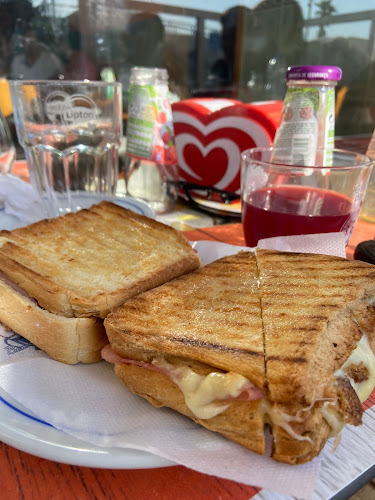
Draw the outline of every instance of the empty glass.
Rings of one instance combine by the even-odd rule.
[[[0,173],[9,173],[11,170],[15,160],[15,149],[9,128],[5,118],[0,109]]]
[[[108,198],[115,194],[118,175],[118,151],[122,136],[122,100],[121,83],[66,81],[21,81],[10,81],[10,88],[18,137],[25,153],[28,164],[31,182],[43,200],[48,218],[85,208],[100,198]]]
[[[16,155],[14,146],[9,128],[5,118],[0,109],[0,174],[5,174],[11,172],[15,159]],[[0,196],[0,209],[4,208],[4,202]]]

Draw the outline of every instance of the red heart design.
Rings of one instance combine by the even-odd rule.
[[[233,100],[209,99],[189,99],[180,101],[172,105],[175,135],[175,140],[180,178],[193,183],[212,185],[230,191],[238,191],[240,187],[240,166],[241,160],[240,153],[246,149],[257,146],[267,147],[271,145],[282,110],[282,101],[270,101],[269,103],[245,104]]]
[[[209,152],[204,156],[198,147],[193,144],[187,144],[183,151],[183,155],[186,162],[190,167],[198,176],[201,180],[202,184],[205,184],[211,186],[215,185],[224,175],[228,166],[228,158],[226,152],[221,148],[215,148]],[[193,183],[197,181],[197,179],[186,174],[186,180]]]

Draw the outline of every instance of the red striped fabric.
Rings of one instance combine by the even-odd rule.
[[[364,402],[362,406],[363,406],[364,411],[368,410],[370,408],[375,405],[375,388],[374,388],[371,394],[368,399]]]

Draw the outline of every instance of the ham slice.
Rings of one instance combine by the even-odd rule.
[[[101,353],[102,358],[107,361],[113,364],[122,363],[126,364],[139,366],[139,367],[148,369],[152,371],[163,373],[168,375],[167,371],[150,363],[129,359],[124,358],[115,353],[112,348],[110,344],[108,344],[102,348]]]
[[[167,376],[173,381],[177,378],[173,372],[162,367],[159,367],[151,363],[135,360],[124,358],[119,355],[115,353],[110,344],[105,345],[101,352],[102,358],[107,361],[114,364],[121,363],[138,366],[153,371],[165,374]],[[259,400],[263,398],[263,394],[261,390],[256,387],[249,381],[249,385],[235,398],[228,398],[231,400],[250,401]]]
[[[4,282],[5,284],[15,290],[16,292],[30,300],[37,305],[37,301],[33,298],[22,288],[10,279],[2,272],[0,270],[0,281]]]

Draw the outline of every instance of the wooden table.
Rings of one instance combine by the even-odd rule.
[[[29,500],[104,499],[149,500],[155,499],[162,500],[230,500],[247,500],[255,496],[260,490],[231,481],[205,475],[180,466],[140,470],[120,470],[98,469],[61,464],[27,454],[0,442],[0,472],[1,498]],[[184,234],[191,240],[214,240],[239,245],[244,245],[241,224],[230,224],[189,231]],[[360,221],[356,227],[348,248],[348,256],[351,257],[356,245],[361,241],[375,238],[375,225]],[[363,485],[359,483],[358,488]]]

